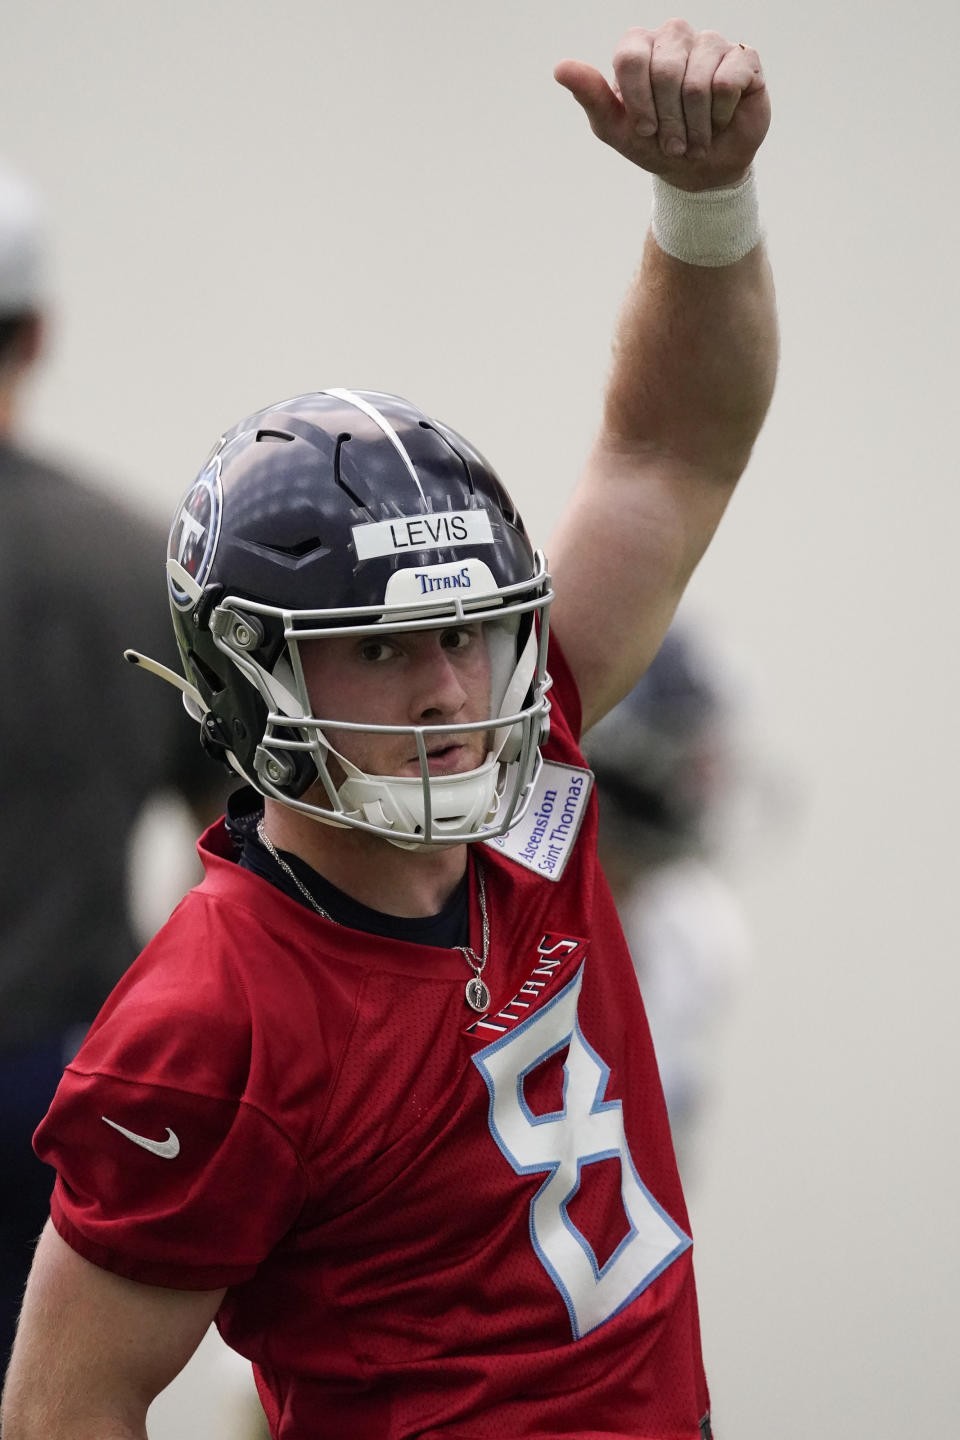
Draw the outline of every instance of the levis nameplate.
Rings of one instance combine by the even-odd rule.
[[[360,560],[398,553],[455,547],[465,545],[492,544],[494,540],[488,512],[480,510],[442,511],[436,513],[394,517],[390,520],[359,525],[351,529],[357,556]]]

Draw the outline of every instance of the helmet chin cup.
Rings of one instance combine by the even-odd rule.
[[[498,805],[497,786],[500,766],[491,754],[481,767],[468,772],[427,778],[356,775],[345,780],[337,793],[347,815],[362,815],[365,822],[384,829],[389,840],[395,831],[407,837],[394,843],[425,845],[440,843],[461,843],[476,836],[477,829],[493,819]]]

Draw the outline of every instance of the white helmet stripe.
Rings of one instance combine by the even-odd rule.
[[[340,399],[360,410],[374,422],[397,451],[417,486],[421,499],[426,500],[417,472],[406,450],[395,431],[383,415],[374,407],[355,393],[342,388],[332,388],[320,392]]]

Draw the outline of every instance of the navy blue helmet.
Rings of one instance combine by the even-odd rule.
[[[488,462],[466,439],[395,395],[336,389],[306,394],[254,413],[223,434],[174,514],[166,568],[171,610],[186,680],[178,682],[209,746],[263,793],[326,822],[369,830],[402,845],[457,843],[500,835],[519,818],[532,793],[547,725],[549,681],[545,665],[550,584],[543,557],[532,548],[516,508]],[[457,775],[429,776],[424,743],[432,728],[449,736],[458,726],[409,726],[422,762],[420,777],[367,776],[334,751],[325,732],[334,723],[313,712],[304,681],[299,644],[326,636],[442,627],[482,622],[490,651],[492,676],[489,717],[466,727],[489,735],[487,758],[481,768]]]

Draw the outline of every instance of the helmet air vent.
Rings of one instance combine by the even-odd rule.
[[[334,471],[336,483],[340,489],[344,491],[358,508],[363,510],[372,515],[369,504],[363,500],[344,478],[341,467],[341,452],[345,444],[352,439],[351,433],[343,432],[337,438],[334,462]]]
[[[430,431],[447,447],[463,469],[465,483],[471,496],[476,495],[476,487],[470,467],[465,458],[443,433],[427,421],[419,420],[420,428]]]
[[[264,441],[275,442],[292,442],[295,437],[288,432],[272,429],[263,428],[258,430],[256,436],[256,443],[263,443]]]
[[[313,536],[290,545],[284,545],[276,543],[262,542],[258,544],[249,541],[245,542],[245,548],[255,551],[271,553],[298,560],[318,552],[329,553],[329,549],[319,536]]]

